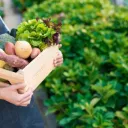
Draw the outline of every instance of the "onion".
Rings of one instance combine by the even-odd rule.
[[[16,55],[20,57],[21,58],[26,59],[31,55],[32,49],[31,45],[26,41],[17,41],[15,45],[15,51]]]

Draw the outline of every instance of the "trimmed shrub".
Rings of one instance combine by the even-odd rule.
[[[41,3],[43,0],[12,0],[14,5],[15,5],[15,6],[19,11],[23,12],[27,10],[27,8],[31,7],[32,5]]]
[[[3,1],[0,1],[0,16],[3,17],[4,17],[3,6],[4,6]]]
[[[115,7],[109,2],[105,0],[60,0],[49,0],[51,1],[46,1],[39,5],[35,5],[28,10],[24,15],[25,19],[32,19],[38,17],[51,17],[55,21],[60,20],[61,18],[63,24],[62,29],[62,34],[61,41],[63,45],[62,50],[64,57],[64,64],[51,73],[49,77],[42,83],[42,87],[44,87],[49,95],[49,99],[44,104],[49,107],[48,113],[56,113],[59,126],[66,128],[127,128],[128,126],[128,59],[128,9],[123,7]]]

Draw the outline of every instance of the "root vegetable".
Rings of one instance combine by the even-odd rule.
[[[20,57],[21,58],[26,59],[31,55],[32,49],[31,45],[26,41],[17,41],[15,45],[15,51],[16,55]]]
[[[0,60],[2,60],[6,62],[9,66],[19,68],[21,69],[28,65],[29,62],[27,60],[17,57],[19,56],[13,55],[7,55],[6,53],[0,52]]]
[[[3,68],[6,63],[5,61],[1,60],[0,61],[0,68]],[[1,49],[0,48],[0,52],[4,53],[5,52]]]
[[[6,54],[11,55],[15,55],[15,47],[13,43],[9,42],[8,41],[5,45],[5,50]]]
[[[3,68],[10,71],[14,71],[14,68],[10,66],[7,64],[5,64]]]
[[[33,59],[37,57],[40,53],[41,52],[39,48],[33,48],[31,55],[32,60]]]
[[[9,64],[8,65],[12,67],[21,68],[21,69],[28,65],[28,61],[18,57],[19,56],[11,55],[7,55],[5,59],[5,62]]]
[[[5,62],[1,60],[0,61],[0,68],[3,68],[6,63],[7,62]]]

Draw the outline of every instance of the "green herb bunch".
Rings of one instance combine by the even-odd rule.
[[[18,26],[16,34],[16,40],[23,40],[27,41],[32,45],[30,46],[40,48],[40,50],[42,50],[46,48],[51,45],[58,44],[59,42],[59,38],[61,23],[55,24],[54,23],[49,20],[51,19],[40,19],[36,18],[38,19],[34,19],[22,22],[19,26]]]

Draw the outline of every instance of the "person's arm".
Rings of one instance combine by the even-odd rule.
[[[4,100],[13,104],[17,106],[28,106],[26,105],[30,104],[31,98],[33,94],[32,90],[30,89],[26,92],[23,94],[19,94],[17,90],[20,89],[22,89],[27,85],[23,84],[18,84],[16,85],[11,85],[7,87],[1,88],[0,89],[0,99],[3,100]]]

